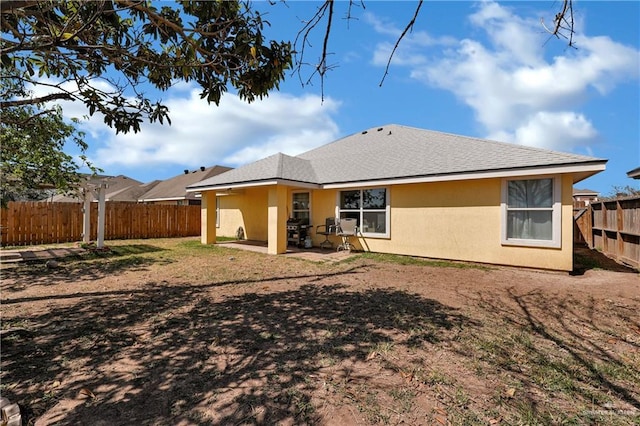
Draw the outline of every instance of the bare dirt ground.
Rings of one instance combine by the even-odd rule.
[[[2,265],[1,303],[2,323],[2,343],[1,395],[20,404],[25,424],[95,425],[392,424],[438,425],[595,424],[638,424],[640,420],[640,278],[636,272],[580,250],[577,275],[363,254],[339,263],[322,263],[202,245],[193,239],[108,242],[112,250],[63,259],[56,268],[47,268],[42,261]]]

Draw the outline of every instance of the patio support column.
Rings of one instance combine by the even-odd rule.
[[[216,244],[216,191],[206,191],[201,193],[201,244]]]
[[[287,244],[287,234],[286,230],[287,212],[287,191],[285,186],[277,185],[269,188],[268,199],[268,247],[267,252],[270,254],[281,254],[286,252]]]

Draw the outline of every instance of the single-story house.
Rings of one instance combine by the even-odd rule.
[[[230,170],[232,168],[217,165],[206,168],[204,166],[192,171],[185,169],[183,174],[178,175],[160,182],[155,185],[146,192],[138,197],[138,202],[149,204],[190,205],[200,205],[201,202],[195,193],[187,193],[186,187],[195,183]]]
[[[113,176],[103,175],[85,175],[76,193],[68,194],[57,194],[51,197],[50,202],[64,202],[79,203],[84,201],[84,196],[81,189],[85,185],[94,185],[101,183],[106,184],[105,201],[114,201],[137,202],[137,197],[144,191],[150,189],[149,185],[124,175]],[[95,194],[91,191],[88,195],[90,201],[94,202],[98,201]]]
[[[387,125],[357,133],[296,156],[279,153],[191,185],[186,191],[202,193],[202,244],[215,244],[216,235],[234,236],[240,226],[248,240],[267,241],[268,254],[286,253],[288,242],[287,222],[291,218],[309,223],[313,245],[320,245],[325,236],[312,232],[328,218],[356,218],[359,231],[355,243],[356,247],[366,251],[569,271],[573,269],[573,184],[604,170],[607,160],[396,125]]]
[[[592,202],[597,201],[599,196],[599,192],[593,190],[587,189],[581,189],[573,188],[573,197],[575,201],[584,205],[584,206],[588,206]]]

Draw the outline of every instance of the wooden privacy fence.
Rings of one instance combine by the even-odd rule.
[[[0,222],[2,233],[1,242],[3,246],[10,245],[29,245],[81,241],[83,222],[83,203],[20,202],[9,202],[6,209],[2,208]],[[106,202],[105,215],[105,240],[195,236],[200,235],[201,214],[199,206],[155,205],[120,202]],[[91,203],[91,213],[90,240],[97,240],[97,222],[98,214],[97,203]]]
[[[627,264],[636,268],[640,268],[640,196],[604,201],[593,202],[583,210],[580,210],[576,215],[575,223],[577,229],[573,240],[579,242],[584,241],[590,248],[598,250],[622,263]]]

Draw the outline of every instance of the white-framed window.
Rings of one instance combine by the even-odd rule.
[[[561,176],[543,177],[529,177],[514,179],[504,179],[502,183],[502,244],[509,245],[561,248]]]
[[[353,218],[357,220],[357,226],[359,231],[363,236],[372,237],[389,237],[390,234],[389,229],[390,218],[389,209],[389,193],[388,188],[372,188],[368,189],[345,190],[339,192],[338,208],[339,218]]]
[[[303,223],[310,224],[310,192],[293,192],[292,195],[292,217],[303,222]]]

